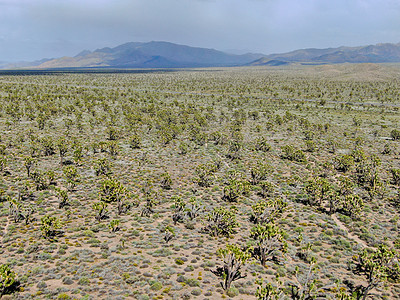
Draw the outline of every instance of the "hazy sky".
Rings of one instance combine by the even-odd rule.
[[[320,48],[342,46],[355,46],[387,42],[400,43],[400,0],[0,0],[0,61],[33,60],[48,57],[72,56],[85,49],[92,50],[108,46],[113,47],[129,41],[168,41],[188,45],[226,50],[230,49],[245,50],[267,54],[311,47]]]

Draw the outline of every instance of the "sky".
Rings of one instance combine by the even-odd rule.
[[[400,43],[400,0],[0,0],[0,61],[29,61],[66,56],[73,56],[86,49],[91,51],[105,47],[114,47],[127,42],[165,41],[192,46],[210,48],[225,51],[254,52],[267,54],[284,52],[304,48],[322,48],[344,46],[357,46],[388,42],[393,43]]]

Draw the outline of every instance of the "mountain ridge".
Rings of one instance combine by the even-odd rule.
[[[381,43],[374,45],[352,47],[342,46],[334,48],[312,48],[300,49],[284,53],[278,53],[266,55],[258,53],[232,54],[209,48],[194,47],[162,41],[153,41],[149,42],[128,42],[112,48],[108,47],[100,48],[93,51],[84,50],[73,57],[66,56],[53,59],[44,59],[33,62],[24,62],[9,64],[2,67],[7,69],[22,68],[43,69],[66,68],[175,68],[212,67],[257,66],[282,66],[292,64],[328,64],[351,63],[391,63],[400,62],[400,43]]]
[[[236,55],[226,53],[213,49],[194,47],[166,42],[152,41],[147,43],[135,42],[129,42],[112,48],[108,47],[97,49],[92,52],[85,50],[73,57],[64,57],[44,62],[43,64],[36,66],[36,68],[61,68],[65,67],[86,68],[106,67],[121,68],[166,68],[199,67],[240,66],[263,56],[259,54],[252,54]]]
[[[300,49],[284,53],[271,54],[247,64],[249,66],[257,66],[268,65],[270,60],[291,63],[306,63],[327,64],[350,63],[389,63],[400,62],[400,43],[395,44],[391,43],[378,43],[380,44],[373,45],[350,47],[342,46],[335,48],[326,48],[322,49],[314,48]]]

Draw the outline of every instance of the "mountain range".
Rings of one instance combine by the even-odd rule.
[[[208,67],[255,66],[278,66],[297,63],[304,64],[326,64],[349,63],[387,63],[400,62],[400,43],[396,44],[387,43],[356,47],[344,47],[321,49],[314,48],[297,50],[285,53],[267,55],[255,53],[250,53],[239,55],[232,54],[212,49],[193,47],[166,42],[159,42],[154,41],[146,43],[134,42],[126,43],[113,48],[104,48],[93,51],[85,50],[73,57],[66,57],[51,59],[44,59],[34,62],[25,62],[3,66],[8,69],[17,68],[49,69],[56,68],[165,68]]]
[[[314,64],[326,64],[349,63],[389,63],[400,62],[400,43],[397,44],[385,43],[380,44],[356,47],[345,47],[318,49],[313,48],[297,50],[285,53],[267,55],[259,59],[248,64],[253,66],[262,65],[276,65],[293,63]]]

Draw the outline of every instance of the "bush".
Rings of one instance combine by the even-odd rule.
[[[283,153],[282,154],[282,158],[287,159],[291,161],[301,162],[305,162],[306,160],[306,156],[302,150],[296,148],[292,145],[286,145],[281,148]]]
[[[400,138],[400,130],[394,129],[393,129],[390,134],[392,139],[395,140],[399,140]]]
[[[392,178],[393,184],[400,185],[400,169],[394,169],[394,168],[390,170],[391,174],[392,174]]]
[[[225,200],[229,202],[238,202],[243,194],[245,194],[247,190],[246,182],[245,182],[238,180],[234,180],[228,185],[224,187],[224,193],[223,200]]]
[[[107,159],[108,158],[101,158],[96,161],[95,169],[96,175],[97,176],[103,175],[108,176],[110,176],[112,173],[111,169],[112,165]]]
[[[272,169],[272,167],[271,166],[260,161],[258,161],[250,170],[251,179],[251,183],[254,185],[258,184],[261,181],[266,180],[268,175],[271,173]]]
[[[258,151],[260,151],[267,152],[271,150],[271,146],[264,137],[259,137],[255,142],[254,149]]]
[[[349,171],[354,164],[354,160],[353,156],[343,154],[345,155],[342,155],[335,157],[333,163],[336,170],[340,171],[345,172]]]

